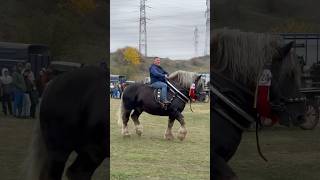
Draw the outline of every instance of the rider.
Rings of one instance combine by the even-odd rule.
[[[168,104],[170,103],[167,99],[167,85],[165,79],[168,78],[168,74],[160,65],[160,59],[159,57],[155,57],[153,63],[150,67],[149,69],[151,82],[151,86],[155,88],[161,88],[161,100],[164,104]]]

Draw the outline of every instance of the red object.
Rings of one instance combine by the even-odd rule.
[[[271,119],[272,121],[271,125],[272,125],[278,122],[278,117],[271,113],[271,107],[269,99],[269,94],[270,86],[266,85],[259,85],[257,91],[257,101],[256,99],[257,104],[256,105],[257,111],[261,117],[267,118]]]
[[[190,87],[189,93],[189,97],[194,100],[196,99],[195,88],[195,84],[193,83]]]
[[[257,93],[257,103],[256,107],[259,114],[264,117],[268,117],[271,111],[271,109],[269,99],[269,86],[258,86]]]

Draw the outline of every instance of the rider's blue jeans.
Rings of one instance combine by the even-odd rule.
[[[154,88],[161,88],[161,95],[160,99],[163,101],[166,101],[167,99],[167,84],[163,82],[160,81],[156,82],[155,82],[150,85]]]

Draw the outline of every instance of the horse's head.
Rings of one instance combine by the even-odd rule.
[[[180,71],[172,72],[174,73],[170,74],[169,79],[171,81],[187,94],[190,96],[190,92],[193,87],[194,89],[194,93],[197,97],[204,89],[204,86],[205,82],[201,77],[201,75],[197,75],[199,74],[192,72],[184,71],[178,70]],[[193,86],[194,83],[194,88]]]
[[[194,83],[195,85],[195,91],[197,99],[204,90],[205,86],[205,81],[202,77],[201,79],[202,75],[197,75],[196,74]]]
[[[272,76],[272,84],[270,88],[270,101],[275,105],[273,109],[276,114],[281,118],[292,118],[302,120],[304,114],[305,98],[303,94],[299,91],[301,83],[301,65],[298,60],[297,57],[291,50],[294,44],[295,43],[291,42],[281,47],[277,48],[277,53],[273,56],[271,68]]]
[[[291,51],[293,44],[292,42],[281,46],[283,40],[279,37],[271,34],[255,33],[242,32],[238,30],[234,30],[222,29],[224,30],[216,31],[212,44],[213,62],[212,66],[214,71],[224,76],[238,85],[243,87],[254,94],[257,86],[257,80],[263,72],[266,66],[269,66],[272,75],[269,95],[272,106],[272,113],[275,114],[281,118],[302,118],[304,113],[304,99],[302,95],[299,91],[300,86],[301,66],[295,54]]]

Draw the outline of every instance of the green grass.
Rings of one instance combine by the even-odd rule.
[[[0,113],[0,170],[1,180],[22,180],[22,165],[26,157],[28,151],[28,147],[32,137],[32,131],[35,120],[29,120],[31,119],[26,120],[18,119],[10,117],[6,117]],[[107,164],[107,160],[105,160],[101,166],[97,169],[94,175],[93,180],[105,180],[107,176],[108,169]],[[76,154],[75,153],[70,156],[67,166],[68,164],[69,166],[74,159]],[[66,178],[63,179],[66,180]]]
[[[311,131],[301,130],[300,128],[292,127],[290,128],[277,126],[272,128],[267,128],[260,132],[260,143],[263,153],[269,161],[265,163],[259,156],[257,151],[254,132],[250,132],[244,133],[243,139],[236,154],[230,162],[231,166],[238,175],[240,179],[259,180],[299,180],[303,179],[314,180],[318,180],[320,176],[320,162],[319,164],[320,156],[320,128]]]
[[[176,138],[172,141],[165,140],[163,137],[167,124],[167,117],[154,116],[144,113],[140,116],[140,121],[144,128],[143,136],[139,137],[134,132],[134,126],[132,120],[129,121],[129,130],[131,134],[131,138],[123,138],[121,134],[120,128],[117,124],[117,112],[120,100],[111,100],[111,109],[110,113],[111,121],[111,173],[111,179],[116,180],[123,180],[127,179],[134,180],[139,180],[150,179],[155,180],[162,179],[187,180],[185,179],[196,180],[209,179],[210,175],[209,169],[210,167],[209,157],[210,147],[210,138],[209,103],[205,103],[193,104],[193,114],[187,105],[183,113],[185,117],[186,125],[188,132],[186,139],[182,142]],[[175,136],[180,125],[176,120],[173,130]]]

